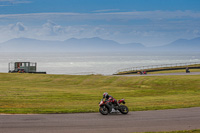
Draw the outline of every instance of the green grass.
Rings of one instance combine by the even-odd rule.
[[[58,75],[23,74],[10,74],[2,73],[0,76],[0,113],[48,113],[63,113],[86,112],[98,112],[98,104],[102,96],[103,92],[107,92],[116,99],[125,98],[128,106],[131,111],[151,110],[170,109],[179,108],[196,107],[200,107],[200,75],[174,76],[162,76],[128,77],[94,75],[80,76]]]
[[[197,130],[192,130],[180,131],[176,131],[162,132],[144,132],[147,133],[200,133],[200,130],[199,130],[195,129]]]

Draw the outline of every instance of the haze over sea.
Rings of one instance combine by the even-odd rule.
[[[87,74],[97,74],[110,75],[116,72],[117,70],[127,68],[141,66],[155,65],[166,64],[180,63],[193,62],[200,62],[200,52],[189,52],[191,53],[183,52],[118,52],[110,53],[0,53],[0,72],[8,73],[8,63],[11,62],[24,61],[33,62],[37,62],[37,71],[45,71],[49,74],[78,74],[82,75]]]

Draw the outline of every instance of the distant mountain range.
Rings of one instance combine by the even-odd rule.
[[[27,38],[20,38],[12,39],[6,42],[2,43],[0,43],[0,52],[110,52],[131,51],[180,51],[200,51],[200,37],[189,40],[185,39],[180,39],[173,42],[169,44],[163,46],[153,47],[145,47],[143,44],[139,43],[120,44],[120,43],[110,40],[106,40],[96,37],[92,38],[87,38],[79,39],[73,38],[63,41],[51,41],[39,40]]]
[[[159,50],[163,50],[161,51],[165,50],[166,52],[166,50],[170,51],[168,50],[173,51],[200,51],[200,37],[196,38],[190,40],[184,39],[180,39],[173,42],[169,44],[163,46],[155,47],[152,49]]]

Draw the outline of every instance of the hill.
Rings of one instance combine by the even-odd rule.
[[[142,51],[200,51],[200,37],[189,40],[185,39],[180,39],[168,44],[163,46],[151,47],[146,47],[142,44],[141,43],[137,43],[121,44],[115,41],[111,40],[107,40],[96,37],[92,38],[85,38],[79,39],[73,38],[63,41],[59,41],[39,40],[27,38],[16,38],[0,44],[0,52],[121,52]]]
[[[25,38],[18,38],[10,40],[6,42],[0,44],[0,51],[7,52],[97,52],[95,51],[102,52],[106,52],[115,51],[113,52],[122,51],[132,51],[140,49],[146,47],[143,45],[138,43],[126,44],[121,44],[117,42],[110,40],[106,40],[96,37],[92,38],[87,38],[79,39],[73,38],[63,41],[52,41],[40,40]]]
[[[189,40],[185,39],[179,39],[166,45],[158,47],[155,47],[156,50],[162,50],[177,51],[200,51],[200,37],[192,39]]]

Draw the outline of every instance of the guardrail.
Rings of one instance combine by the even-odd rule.
[[[143,71],[147,69],[161,68],[168,67],[184,66],[195,65],[196,64],[200,64],[200,62],[188,62],[186,63],[182,63],[168,64],[152,65],[148,66],[142,66],[127,68],[121,69],[114,73],[115,74],[117,74],[121,72],[135,71],[139,71],[143,70]]]

